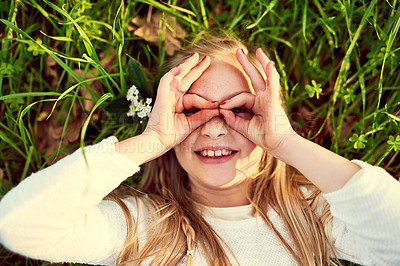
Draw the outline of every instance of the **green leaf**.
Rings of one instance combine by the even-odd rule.
[[[84,145],[84,139],[89,123],[94,112],[103,102],[110,98],[112,99],[113,97],[114,96],[110,93],[106,93],[100,97],[92,109],[83,126],[81,130],[80,141],[80,145],[83,151]],[[86,156],[85,159],[86,161]]]
[[[385,112],[392,120],[393,121],[400,122],[400,117],[394,115],[387,112]]]
[[[156,75],[155,80],[153,87],[153,103],[157,95],[158,90],[158,86],[161,78],[168,72],[170,71],[170,69],[166,69],[160,72]]]
[[[395,139],[394,136],[389,136],[389,140],[386,142],[391,146],[392,146],[395,151],[399,151],[400,149],[400,135],[397,135]]]
[[[148,84],[145,76],[140,66],[131,58],[130,58],[128,62],[128,73],[130,80],[132,84],[130,85],[135,85],[139,90],[140,94],[145,98],[150,98],[151,96],[148,89]]]
[[[62,36],[51,36],[40,30],[40,33],[49,38],[54,40],[59,41],[72,42],[75,41],[71,38]]]
[[[40,47],[42,44],[42,40],[38,38],[36,39],[36,43],[34,42],[30,42],[29,44],[29,48],[28,46],[27,51],[32,52],[33,56],[42,55],[46,53],[46,51]]]
[[[54,96],[58,96],[61,94],[58,92],[24,92],[20,93],[11,93],[7,95],[1,96],[0,97],[0,101],[19,101],[19,98],[28,97],[33,97],[40,96],[38,97]]]
[[[74,26],[78,31],[82,39],[87,52],[89,55],[95,62],[100,63],[100,61],[98,57],[94,47],[89,38],[85,32],[75,20],[63,9],[54,4],[47,0],[43,0],[44,2],[62,15],[66,17]]]
[[[261,16],[259,16],[255,22],[245,28],[248,30],[251,29],[257,26],[262,20],[273,8],[277,3],[277,1],[276,0],[274,1],[269,3],[268,7],[266,9]]]
[[[75,73],[71,68],[70,66],[69,66],[50,50],[45,46],[40,43],[36,43],[41,49],[45,50],[47,54],[49,54],[58,64],[76,80],[81,83],[82,79],[82,78]],[[33,42],[35,42],[33,38],[25,32],[23,31],[15,25],[8,21],[0,18],[0,22],[4,23],[5,25],[26,38]],[[98,95],[93,91],[93,89],[88,86],[87,83],[83,83],[83,85],[88,91],[94,99],[98,99]],[[18,41],[22,41],[24,40],[20,40]]]
[[[120,97],[113,100],[110,103],[109,102],[105,108],[106,111],[120,118],[121,115],[125,115],[129,109],[129,103],[126,98],[125,95],[124,97]]]
[[[24,152],[19,149],[19,148],[15,143],[15,141],[14,141],[9,138],[8,137],[5,132],[1,131],[0,132],[0,139],[6,143],[7,143],[14,149],[23,157],[26,158],[26,156]]]
[[[312,86],[307,84],[306,86],[305,84],[305,88],[310,98],[316,96],[317,99],[319,99],[319,96],[323,94],[322,91],[321,87],[322,85],[318,83],[317,84],[315,80],[311,80]]]
[[[349,141],[354,142],[354,146],[353,144],[354,149],[361,149],[365,148],[365,144],[363,144],[368,142],[367,138],[366,140],[366,135],[363,134],[359,135],[355,133],[353,133],[352,137],[349,138]]]

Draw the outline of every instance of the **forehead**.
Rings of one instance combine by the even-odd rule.
[[[233,64],[228,62],[222,61],[214,61],[212,60],[210,65],[206,71],[194,82],[188,92],[191,93],[196,94],[208,100],[217,101],[221,102],[243,92],[250,92],[249,83],[244,74],[239,64]]]

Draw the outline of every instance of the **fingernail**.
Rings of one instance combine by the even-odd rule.
[[[221,105],[225,105],[226,103],[226,101],[225,101],[221,103],[219,104]]]
[[[244,54],[246,53],[244,51],[241,47],[240,49],[241,53]]]
[[[202,62],[206,60],[207,56],[204,56],[202,60],[200,61]]]
[[[219,101],[211,101],[211,103],[215,104],[216,103]]]
[[[195,52],[193,53],[192,53],[190,57],[194,56],[196,52]]]
[[[264,50],[261,48],[260,49],[262,52],[263,53],[265,54]]]
[[[179,64],[175,67],[178,67],[182,64]]]
[[[274,69],[275,67],[275,62],[272,62],[272,65]]]

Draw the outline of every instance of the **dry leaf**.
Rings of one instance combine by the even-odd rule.
[[[221,4],[218,3],[218,5],[217,3],[214,9],[214,11],[217,17],[222,13],[222,9]]]
[[[292,113],[290,117],[293,122],[294,120],[293,127],[297,133],[306,138],[309,136],[315,136],[324,123],[324,118],[317,118],[315,113],[303,106],[298,109],[297,111]],[[327,134],[331,133],[333,132],[332,128],[330,124],[330,120],[329,116],[327,121],[320,132],[313,140],[316,143],[322,145]],[[302,121],[302,123],[296,123],[296,121]]]
[[[113,53],[106,57],[104,57],[104,52],[99,55],[101,59],[102,58],[100,62],[102,67],[105,71],[109,72],[115,61],[115,56],[112,55]],[[97,68],[91,68],[90,71],[85,74],[83,70],[79,69],[74,69],[74,72],[79,76],[85,79],[91,79],[95,77],[98,72]],[[102,83],[98,80],[93,81],[88,81],[87,84],[99,97],[102,93]],[[95,101],[89,100],[83,100],[84,112],[90,112],[95,105]],[[92,99],[92,97],[85,87],[81,86],[80,91],[81,96],[85,98]],[[91,120],[97,120],[99,116],[99,113],[94,113]]]
[[[102,85],[100,81],[96,80],[94,81],[88,81],[87,84],[96,94],[100,96],[101,94],[102,89]],[[85,74],[83,70],[78,69],[74,69],[74,71],[77,75],[82,77],[85,79],[91,79],[95,77],[95,75],[89,72]],[[96,101],[92,100],[84,100],[82,101],[83,103],[84,109],[86,112],[90,112],[94,106]],[[81,86],[80,89],[80,94],[83,98],[92,99],[93,99],[91,95],[87,89],[83,86]]]
[[[60,145],[63,146],[73,143],[78,143],[82,126],[86,120],[87,116],[86,114],[90,112],[95,104],[95,101],[87,100],[83,100],[83,110],[79,103],[77,102],[73,105],[72,112],[69,118],[69,122],[62,139],[62,133],[64,129],[64,121],[66,121],[67,114],[66,110],[60,111],[59,104],[55,109],[53,113],[49,119],[47,119],[48,115],[51,113],[54,103],[46,102],[43,104],[41,112],[37,117],[37,134],[35,138],[37,149],[40,153],[45,153],[46,156],[53,154],[58,149]],[[98,56],[102,58],[101,63],[102,66],[108,73],[115,62],[115,57],[111,55],[106,57],[103,53]],[[98,72],[96,68],[91,68],[90,72],[86,73],[78,68],[74,70],[75,73],[85,79],[90,79],[96,76]],[[102,85],[100,81],[89,81],[88,84],[94,92],[100,96],[102,93]],[[84,87],[81,87],[79,92],[82,97],[90,99],[93,98]],[[100,110],[97,110],[91,117],[92,121],[98,120]],[[61,154],[57,156],[57,161],[65,156],[65,154]],[[48,164],[51,164],[55,162],[51,157]],[[51,61],[49,58],[50,65],[52,65]]]
[[[2,168],[0,168],[0,183],[3,183],[4,176],[4,172]]]
[[[167,54],[171,56],[177,51],[181,49],[181,43],[180,39],[184,38],[186,34],[185,30],[181,27],[173,17],[169,16],[165,16],[163,18],[163,12],[159,11],[152,12],[152,9],[150,8],[146,18],[140,18],[136,17],[131,20],[131,25],[127,28],[131,31],[133,31],[133,36],[137,36],[154,45],[159,45],[160,32],[162,34],[161,37]],[[160,21],[163,19],[160,29]],[[165,23],[165,17],[167,18]]]
[[[359,121],[359,117],[357,115],[353,114],[345,117],[342,124],[339,139],[339,145],[343,146],[343,142],[344,138],[346,138],[356,122]]]
[[[85,119],[81,118],[73,120],[69,123],[65,132],[63,140],[63,143],[67,144],[68,143],[72,143],[78,140],[80,133],[80,131],[85,121]],[[53,139],[57,140],[61,140],[63,128],[63,126],[60,126],[56,128],[50,127],[49,133]]]
[[[181,42],[175,38],[172,38],[170,35],[165,41],[165,45],[166,53],[171,56],[181,49]]]
[[[0,188],[2,185],[3,184],[8,187],[12,186],[11,185],[10,181],[8,179],[4,179],[5,176],[4,171],[1,167],[0,170]]]
[[[45,153],[45,157],[46,156],[50,155],[56,151],[60,145],[60,141],[62,146],[72,143],[76,143],[79,141],[80,131],[83,124],[85,120],[85,116],[83,114],[83,110],[81,110],[79,116],[71,115],[63,138],[61,142],[61,139],[64,123],[57,124],[58,116],[60,121],[65,121],[66,117],[66,110],[60,113],[60,109],[56,108],[53,113],[51,117],[47,120],[39,121],[37,124],[36,149],[41,153]],[[53,103],[47,102],[43,104],[42,112],[41,113],[45,114],[49,114],[53,106]],[[57,160],[61,159],[66,155],[60,154],[57,158]],[[55,163],[52,158],[49,160],[49,164]]]
[[[58,84],[60,77],[56,69],[58,64],[57,63],[49,54],[46,58],[46,64],[45,71],[45,75],[49,78],[51,87],[52,86],[56,86]]]
[[[297,111],[292,113],[290,118],[294,121],[301,121],[301,123],[295,123],[295,130],[300,134],[304,136],[308,135],[310,131],[312,131],[315,125],[315,114],[311,111],[308,109],[304,107],[300,107]]]

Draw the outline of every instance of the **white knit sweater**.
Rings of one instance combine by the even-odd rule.
[[[117,254],[121,250],[126,234],[126,224],[123,213],[117,203],[102,199],[126,178],[140,169],[128,159],[114,150],[114,144],[118,139],[111,137],[98,144],[85,148],[86,163],[82,151],[79,150],[50,167],[33,174],[4,196],[0,203],[0,242],[9,249],[28,257],[57,262],[78,262],[94,264],[114,265]],[[333,234],[335,245],[346,253],[340,253],[341,258],[367,265],[400,265],[400,183],[395,181],[385,170],[359,161],[354,161],[363,168],[341,189],[323,196],[330,203],[333,219]],[[295,264],[292,257],[287,253],[271,230],[267,227],[261,219],[251,215],[251,205],[228,208],[207,208],[203,215],[236,255],[241,265],[290,265]],[[139,200],[139,211],[134,199],[126,199],[126,203],[134,216],[139,215],[139,220],[144,220],[149,211],[143,202]],[[287,236],[282,221],[276,213],[272,211],[268,214],[275,226],[283,235]],[[201,251],[194,250],[194,265],[202,265],[206,263]],[[139,223],[139,231],[145,227],[146,223]]]

